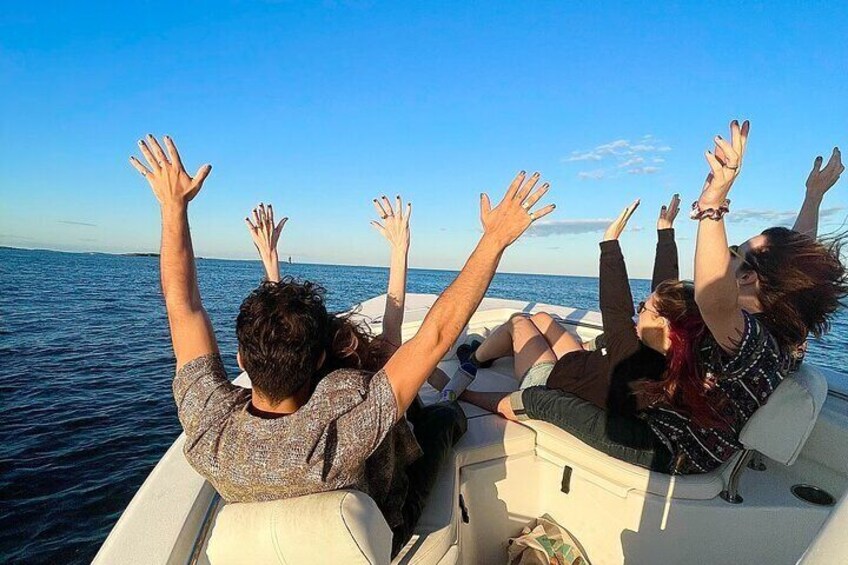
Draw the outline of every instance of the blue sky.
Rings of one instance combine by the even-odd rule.
[[[815,154],[829,155],[834,144],[848,149],[848,7],[843,3],[765,3],[761,5],[682,3],[675,4],[440,2],[270,2],[126,3],[87,2],[83,8],[69,3],[5,4],[0,22],[0,244],[68,250],[157,251],[159,234],[158,208],[151,192],[126,161],[143,133],[171,134],[190,168],[211,161],[214,171],[190,212],[197,254],[210,257],[249,258],[255,256],[242,217],[261,200],[289,216],[280,254],[305,262],[386,265],[387,248],[369,225],[374,195],[400,193],[414,203],[411,266],[458,269],[479,237],[478,193],[500,194],[518,169],[539,170],[553,184],[547,200],[558,204],[550,225],[514,245],[501,264],[504,271],[596,275],[600,225],[637,196],[643,200],[623,243],[632,276],[649,275],[657,209],[676,191],[687,205],[698,195],[706,169],[702,153],[733,116],[753,120],[746,169],[732,192],[731,238],[740,240],[776,222],[787,222],[802,200],[805,179]],[[848,181],[843,179],[824,201],[831,229],[848,215]],[[694,222],[678,219],[683,271],[691,274]]]

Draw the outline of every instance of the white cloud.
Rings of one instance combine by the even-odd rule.
[[[618,165],[619,168],[631,167],[631,166],[640,164],[645,162],[643,157],[636,156],[636,157],[631,158]]]
[[[562,234],[577,234],[603,232],[613,220],[611,219],[566,219],[562,220],[541,220],[533,224],[527,233],[531,236],[538,237],[543,237]]]
[[[660,167],[650,166],[646,166],[644,167],[638,167],[630,169],[627,172],[630,174],[638,175],[647,174],[654,174],[660,171]]]
[[[797,216],[797,211],[791,210],[757,209],[743,208],[736,210],[732,209],[728,217],[732,222],[756,222],[775,225],[784,225],[788,226],[792,224]],[[819,217],[823,219],[836,215],[847,209],[843,206],[834,206],[826,208],[820,210]]]
[[[563,162],[580,162],[585,161],[598,162],[611,160],[615,162],[614,166],[610,166],[589,171],[580,171],[577,175],[580,180],[598,180],[617,176],[616,169],[626,170],[629,174],[652,174],[660,171],[658,164],[664,163],[666,160],[656,155],[660,152],[666,152],[671,150],[670,146],[661,144],[650,134],[646,134],[638,142],[634,143],[626,139],[619,139],[599,145],[590,150],[582,150],[574,151],[567,157],[563,158]],[[644,163],[649,159],[655,166],[636,166]]]
[[[598,180],[604,178],[607,172],[603,169],[596,169],[598,170],[587,171],[583,171],[579,172],[577,176],[581,180]]]

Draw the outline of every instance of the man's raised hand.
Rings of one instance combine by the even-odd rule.
[[[511,183],[503,199],[496,207],[492,208],[490,200],[487,194],[481,194],[481,220],[484,231],[484,237],[489,237],[505,248],[519,238],[533,222],[547,215],[555,209],[555,204],[548,205],[534,212],[532,208],[544,195],[549,189],[549,183],[545,182],[538,188],[534,188],[540,177],[538,171],[526,179],[526,173],[522,170]]]
[[[162,137],[167,149],[167,156],[153,134],[149,134],[145,139],[139,140],[138,144],[147,166],[134,156],[130,156],[130,163],[139,173],[147,179],[153,191],[161,206],[166,207],[175,205],[184,207],[198,193],[211,170],[211,165],[207,164],[200,167],[193,177],[189,176],[186,172],[175,144],[169,136]]]

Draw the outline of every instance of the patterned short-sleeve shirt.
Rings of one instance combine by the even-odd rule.
[[[712,338],[704,345],[704,362],[707,367],[707,375],[714,383],[709,393],[712,397],[712,404],[719,407],[719,416],[726,425],[720,428],[702,427],[693,423],[687,415],[667,406],[657,404],[643,412],[642,416],[673,454],[673,468],[669,471],[675,474],[703,473],[714,470],[743,448],[739,440],[739,434],[754,412],[767,401],[770,395],[789,372],[791,361],[788,356],[782,353],[777,343],[755,315],[743,312],[744,328],[736,353],[728,356]]]
[[[392,528],[402,521],[401,511],[409,485],[405,468],[421,455],[421,450],[404,418],[397,420],[397,403],[385,373],[338,369],[322,379],[307,403],[294,413],[273,419],[260,418],[249,411],[251,391],[229,383],[219,355],[201,356],[184,365],[177,373],[173,385],[179,418],[187,437],[184,452],[192,467],[211,483],[225,500],[232,502],[268,501],[345,488],[353,488],[364,492],[374,499]]]

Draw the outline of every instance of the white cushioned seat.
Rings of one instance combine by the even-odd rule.
[[[669,498],[700,500],[713,499],[724,489],[738,454],[712,473],[673,476],[648,470],[619,460],[593,448],[555,425],[536,420],[520,422],[536,432],[537,449],[543,457],[546,452],[572,463],[596,478],[624,491],[635,490],[647,492]],[[812,366],[803,363],[799,370],[788,377],[777,387],[764,406],[755,413],[740,433],[740,442],[748,449],[753,449],[780,463],[791,465],[795,461],[814,426],[827,394],[826,378]],[[500,361],[491,370],[480,370],[474,384],[475,390],[499,390],[507,392],[517,389],[517,381],[504,379],[504,373],[512,368]]]
[[[816,422],[827,395],[827,380],[816,368],[803,363],[799,369],[778,385],[764,406],[758,409],[740,433],[740,442],[748,449],[756,450],[771,459],[786,465],[792,465],[798,457]]]
[[[207,557],[212,565],[251,563],[274,564],[344,563],[361,564],[384,564],[389,562],[392,533],[374,501],[365,494],[350,490],[342,490],[271,502],[227,504],[218,512],[207,548]]]

